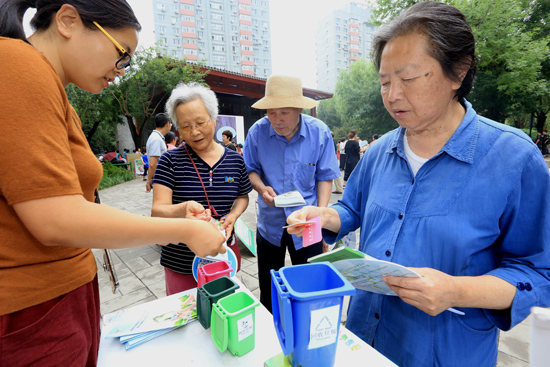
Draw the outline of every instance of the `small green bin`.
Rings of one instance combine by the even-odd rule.
[[[211,324],[211,338],[221,353],[228,349],[233,355],[242,356],[254,349],[255,345],[255,307],[259,306],[259,301],[255,299],[245,292],[237,292],[221,299],[212,307]]]
[[[226,276],[222,277],[204,284],[198,289],[197,296],[197,314],[198,320],[205,329],[210,328],[211,319],[212,305],[220,299],[229,295],[235,292],[235,290],[239,288],[239,285]]]

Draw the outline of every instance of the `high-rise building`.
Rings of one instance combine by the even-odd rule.
[[[340,70],[345,70],[349,69],[352,63],[362,57],[366,59],[370,58],[373,34],[377,27],[373,26],[370,22],[371,13],[370,8],[366,5],[354,3],[349,3],[341,9],[333,12],[318,23],[317,32],[317,88],[324,91],[333,92],[335,87]]]
[[[190,61],[204,61],[207,66],[223,69],[229,71],[260,77],[267,77],[272,73],[269,10],[269,0],[152,0],[153,4],[155,31],[156,41],[161,43],[161,53],[178,58],[186,58]]]

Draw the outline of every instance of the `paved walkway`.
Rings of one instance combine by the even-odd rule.
[[[154,244],[137,248],[116,250],[111,252],[120,284],[120,290],[115,296],[112,292],[109,280],[105,272],[101,268],[100,259],[104,253],[100,250],[93,250],[98,262],[98,272],[101,300],[101,313],[105,314],[146,302],[165,296],[164,270],[160,263],[160,247]],[[145,185],[141,178],[99,191],[102,202],[117,208],[138,214],[149,216],[152,203],[152,194],[145,193]],[[529,318],[508,332],[501,332],[499,347],[498,367],[528,367],[529,339],[530,335]],[[259,297],[256,258],[245,248],[241,246],[241,271],[236,275],[258,299]],[[249,207],[241,217],[255,233],[256,227],[256,194],[254,190],[250,195]],[[332,194],[330,204],[336,202],[342,195]],[[290,265],[289,257],[286,264]]]

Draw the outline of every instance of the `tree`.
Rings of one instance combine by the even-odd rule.
[[[384,106],[380,92],[380,84],[377,72],[372,63],[364,59],[360,59],[353,63],[349,70],[340,72],[337,83],[335,87],[335,105],[342,122],[342,126],[348,129],[352,128],[357,129],[359,137],[369,137],[376,133],[384,133],[397,127],[397,122],[393,119]]]
[[[397,16],[402,10],[406,9],[421,1],[413,0],[377,0],[371,4],[373,10],[372,13],[372,24],[379,26],[388,22]]]
[[[502,122],[505,118],[514,114],[538,103],[542,94],[547,94],[548,81],[544,79],[541,73],[544,60],[548,58],[550,51],[547,37],[537,37],[537,28],[528,29],[526,19],[531,16],[533,10],[531,6],[520,0],[479,0],[473,1],[461,0],[457,5],[465,15],[473,30],[476,40],[476,51],[479,56],[478,69],[480,73],[472,94],[472,99],[478,112],[491,119]],[[503,102],[495,106],[495,100]]]
[[[548,20],[550,13],[550,6],[548,0],[451,0],[445,2],[455,6],[461,10],[472,27],[476,40],[476,52],[479,56],[478,71],[473,90],[469,97],[478,112],[491,119],[503,122],[507,117],[516,116],[534,111],[537,117],[538,124],[547,117],[549,102],[550,46]],[[373,18],[377,25],[392,19],[402,10],[418,2],[413,0],[378,0],[373,10]]]
[[[331,130],[333,130],[341,126],[341,120],[337,110],[335,106],[335,98],[330,98],[332,99],[327,99],[320,101],[317,109],[318,113],[318,118],[327,124]]]
[[[542,131],[547,121],[547,117],[550,112],[550,52],[546,52],[544,61],[542,62],[541,75],[541,82],[536,92],[532,97],[533,104],[529,106],[527,112],[532,112],[536,120],[536,125],[537,131]],[[550,0],[544,0],[532,1],[530,0],[523,0],[524,7],[529,8],[530,11],[525,18],[526,30],[533,32],[535,39],[546,40],[546,46],[550,51],[550,25],[548,24],[550,17]]]
[[[95,94],[82,90],[73,84],[70,84],[66,87],[66,91],[69,101],[81,119],[82,124],[82,128],[90,145],[95,152],[104,151],[111,151],[115,149],[114,127],[119,120],[114,113],[111,94],[104,89],[100,94]]]
[[[123,116],[129,127],[136,147],[141,147],[146,141],[144,134],[147,123],[158,113],[163,111],[163,107],[173,88],[181,82],[202,82],[207,72],[201,71],[201,64],[192,64],[184,60],[176,59],[165,56],[157,56],[154,47],[136,52],[132,59],[132,69],[122,77],[119,83],[114,83],[107,89],[114,99],[119,115]]]

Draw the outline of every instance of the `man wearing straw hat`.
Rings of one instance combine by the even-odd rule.
[[[308,205],[327,206],[332,190],[332,180],[339,177],[340,173],[330,130],[325,123],[308,115],[302,114],[302,109],[310,109],[318,105],[316,101],[303,96],[300,78],[273,75],[266,80],[266,96],[251,106],[254,108],[267,110],[267,116],[257,121],[250,129],[245,143],[244,158],[252,186],[258,193],[257,234],[257,252],[261,303],[271,311],[271,269],[277,270],[284,265],[287,247],[293,265],[306,263],[308,258],[323,253],[323,241],[304,247],[302,245],[302,238],[290,235],[285,228],[287,216],[303,205],[284,208],[274,206],[274,196],[295,190],[299,191]]]

